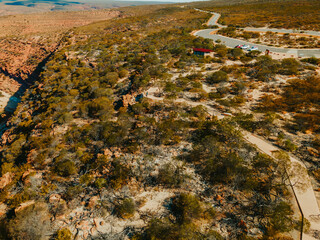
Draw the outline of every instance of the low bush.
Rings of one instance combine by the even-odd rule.
[[[182,224],[183,223],[191,223],[193,219],[197,219],[201,218],[204,210],[202,208],[200,200],[195,196],[191,194],[183,193],[173,199],[172,202],[172,211],[173,213],[176,217],[178,222]]]
[[[118,217],[123,218],[129,218],[133,217],[136,210],[136,208],[134,200],[130,198],[125,198],[127,199],[120,200],[115,206],[115,212]]]
[[[73,239],[73,236],[71,232],[68,228],[63,228],[59,230],[58,230],[56,235],[55,240],[69,240]]]
[[[225,72],[220,70],[218,71],[217,71],[208,76],[207,77],[206,79],[209,84],[213,84],[217,83],[224,82],[228,81],[229,77],[228,79],[228,74]]]
[[[184,181],[185,176],[182,173],[182,168],[174,166],[171,164],[166,164],[161,168],[159,170],[158,179],[157,179],[159,183],[169,187],[177,187],[181,185]]]
[[[70,160],[64,160],[57,162],[54,167],[54,171],[59,175],[64,177],[68,177],[69,176],[77,173],[77,169],[74,162]]]

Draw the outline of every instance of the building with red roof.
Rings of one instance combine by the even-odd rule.
[[[195,55],[202,56],[206,57],[204,56],[209,56],[213,57],[213,50],[200,48],[193,48],[193,54]]]

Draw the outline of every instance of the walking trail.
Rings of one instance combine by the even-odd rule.
[[[305,218],[311,223],[310,230],[320,230],[320,213],[318,204],[314,192],[311,182],[311,179],[304,164],[297,158],[289,154],[291,165],[290,169],[287,170],[289,176],[289,180],[293,190],[298,203]],[[281,150],[271,143],[259,136],[259,137],[242,129],[242,133],[245,140],[254,145],[262,152],[274,158],[273,152]],[[219,119],[227,117],[221,113],[217,110],[210,106],[209,102],[194,102],[189,100],[183,99],[177,99],[173,101],[176,103],[184,103],[188,105],[193,107],[201,105],[206,107],[207,111],[210,115],[215,116]],[[147,90],[148,94],[147,98],[157,101],[162,101],[165,99],[162,97],[157,97],[154,95],[160,91],[160,89],[156,87],[152,87]],[[303,240],[313,240],[317,239],[306,233],[303,233]]]

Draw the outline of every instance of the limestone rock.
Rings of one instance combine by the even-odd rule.
[[[34,200],[31,200],[20,204],[20,206],[15,209],[15,213],[17,213],[22,210],[29,206],[33,205],[35,202]]]
[[[108,157],[112,157],[113,154],[107,147],[104,151],[104,155]]]
[[[10,183],[11,183],[13,175],[12,173],[8,172],[4,174],[0,179],[0,189],[2,189]]]
[[[80,221],[77,225],[77,229],[81,229],[83,231],[87,230],[88,231],[89,231],[91,227],[91,223],[90,225],[89,221],[85,220]]]
[[[316,149],[311,147],[307,147],[307,151],[312,155],[317,157],[318,155],[319,157],[319,151]]]
[[[91,197],[88,203],[87,207],[89,208],[93,208],[97,205],[99,198],[98,196],[94,196],[92,197]]]
[[[0,217],[6,214],[7,210],[8,209],[6,204],[2,203],[0,205]]]
[[[10,135],[12,131],[10,128],[9,130],[7,130],[3,133],[1,138],[1,142],[3,145],[11,143],[12,139],[11,139]]]
[[[123,96],[122,95],[122,99],[123,107],[127,107],[135,102],[135,97],[133,95],[127,94]]]
[[[54,194],[50,195],[49,199],[49,203],[54,204],[54,203],[58,203],[61,199],[61,196],[58,194]]]
[[[27,157],[27,161],[28,163],[32,163],[34,159],[35,158],[37,153],[36,150],[37,149],[31,149],[28,154]]]

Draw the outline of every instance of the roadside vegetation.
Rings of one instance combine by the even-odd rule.
[[[318,12],[320,5],[319,1],[315,0],[287,0],[282,2],[274,1],[262,1],[250,3],[234,3],[227,6],[214,6],[214,3],[208,2],[201,5],[203,9],[215,11],[221,13],[221,18],[219,21],[220,24],[238,27],[262,27],[267,26],[270,28],[282,28],[291,29],[312,30],[319,31],[320,27],[319,23],[320,19]]]
[[[218,34],[242,40],[249,41],[254,44],[261,44],[270,46],[274,46],[284,48],[299,48],[301,49],[306,48],[310,49],[311,48],[320,48],[320,37],[309,35],[305,33],[287,33],[283,34],[279,33],[275,33],[270,31],[265,33],[253,32],[240,29],[234,26],[228,26],[217,31]]]

